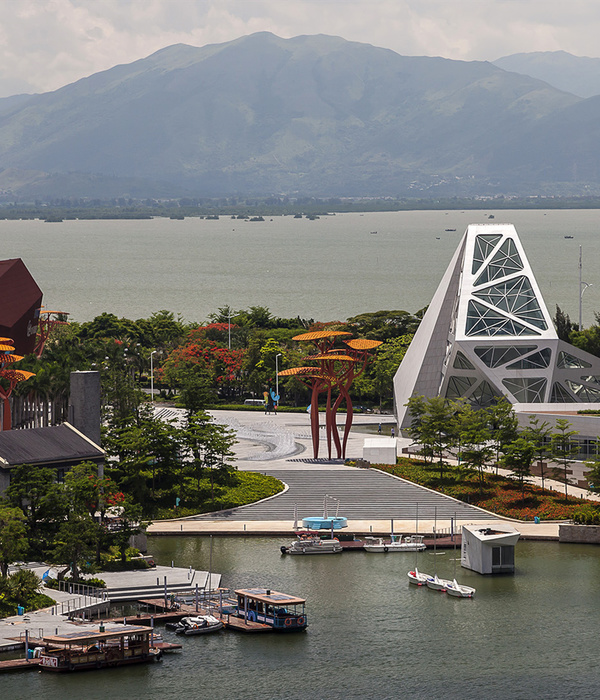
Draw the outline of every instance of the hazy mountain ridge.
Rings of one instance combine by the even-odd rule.
[[[552,52],[541,52],[521,53],[503,57],[493,62],[497,66],[505,70],[527,75],[544,81],[560,90],[566,91],[581,97],[586,98],[600,94],[600,58],[578,57],[564,51],[554,51]]]
[[[418,194],[432,186],[462,194],[507,187],[515,190],[573,180],[573,159],[583,158],[584,142],[567,151],[545,137],[545,129],[555,138],[563,123],[577,122],[578,108],[593,115],[600,106],[554,88],[538,79],[509,72],[487,62],[464,62],[438,58],[400,56],[393,51],[322,35],[282,39],[264,32],[223,44],[199,48],[183,45],[170,46],[150,56],[85,78],[54,92],[33,96],[16,108],[0,114],[0,165],[7,168],[68,174],[72,185],[77,173],[95,174],[83,179],[100,190],[103,177],[113,184],[159,180],[158,190],[192,191],[201,196],[235,193],[299,192],[322,195]],[[523,153],[534,144],[544,155],[544,164],[523,163]],[[585,117],[594,133],[593,119]]]

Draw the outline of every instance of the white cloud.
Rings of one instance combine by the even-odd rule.
[[[0,5],[0,96],[27,89],[37,91],[52,90],[92,73],[141,58],[168,45],[181,42],[199,46],[227,41],[249,33],[266,30],[284,37],[318,33],[331,34],[388,48],[406,55],[433,55],[465,60],[491,60],[510,53],[562,49],[578,55],[599,55],[600,3],[596,0],[489,0],[1,0]]]

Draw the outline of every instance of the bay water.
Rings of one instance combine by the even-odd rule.
[[[160,664],[74,674],[58,674],[35,672],[3,675],[1,685],[5,698],[61,698],[173,700],[184,698],[236,699],[347,700],[413,698],[485,699],[492,698],[596,698],[598,694],[597,638],[600,619],[600,551],[597,547],[549,542],[519,542],[516,552],[515,576],[481,576],[457,567],[457,580],[477,588],[474,599],[459,599],[409,584],[406,575],[418,556],[418,569],[452,578],[458,551],[392,554],[345,553],[339,556],[293,557],[280,555],[281,538],[213,538],[212,568],[223,574],[222,584],[233,588],[266,587],[307,598],[308,631],[296,634],[243,634],[226,631],[207,636],[181,638],[164,630],[165,639],[183,643],[183,652],[166,656]],[[211,558],[209,537],[150,538],[150,549],[157,563],[208,569]]]
[[[583,280],[594,285],[583,296],[584,323],[589,326],[600,307],[600,212],[596,210],[570,210],[486,211],[421,211],[337,214],[312,221],[289,216],[267,217],[263,223],[222,217],[218,220],[157,218],[150,220],[76,220],[50,224],[42,221],[0,221],[0,248],[3,258],[21,257],[43,291],[45,308],[70,312],[72,320],[85,321],[105,311],[136,320],[164,308],[182,316],[187,322],[202,322],[220,307],[228,305],[236,310],[256,306],[267,306],[275,316],[313,318],[320,321],[343,320],[356,314],[383,309],[401,309],[414,313],[428,304],[468,224],[507,222],[516,225],[552,316],[557,303],[577,321],[579,300],[579,245],[583,250],[584,265]]]

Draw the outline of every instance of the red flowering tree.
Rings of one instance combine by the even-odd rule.
[[[245,353],[245,349],[232,349],[228,347],[228,336],[230,328],[228,323],[213,323],[198,328],[191,331],[182,345],[171,352],[167,360],[157,373],[158,378],[170,386],[179,388],[190,395],[201,390],[208,394],[212,391],[227,395],[235,394],[240,382]],[[185,401],[191,411],[199,408],[194,401]],[[235,328],[235,324],[231,324],[231,329]]]

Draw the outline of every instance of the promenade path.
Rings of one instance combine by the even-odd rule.
[[[236,465],[240,470],[255,471],[274,476],[286,485],[286,491],[270,499],[248,506],[175,520],[154,522],[148,529],[149,535],[202,534],[291,534],[294,530],[296,513],[299,523],[303,517],[322,515],[325,494],[340,501],[339,515],[348,518],[348,531],[358,534],[389,534],[393,518],[395,533],[415,532],[418,503],[419,531],[425,533],[450,531],[453,519],[456,523],[482,523],[489,524],[505,522],[515,525],[526,537],[558,538],[558,525],[515,523],[461,502],[374,469],[362,469],[346,466],[339,460],[328,460],[325,430],[321,430],[320,459],[313,460],[308,413],[285,413],[265,415],[262,411],[210,411],[217,422],[227,425],[236,432],[239,441],[235,447]],[[356,414],[346,454],[352,460],[362,457],[364,437],[377,435],[378,423],[382,423],[382,434],[389,434],[394,421],[393,416]],[[178,419],[183,414],[175,409],[158,409],[157,414],[165,418]],[[398,439],[398,453],[410,441]],[[328,514],[335,514],[336,503],[330,500]]]

